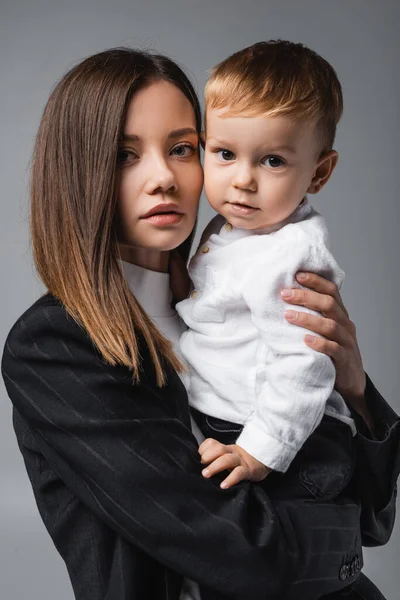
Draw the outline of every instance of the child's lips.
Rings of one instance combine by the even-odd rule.
[[[247,204],[231,202],[229,202],[230,207],[234,213],[238,214],[239,215],[251,215],[258,211],[260,209],[251,206]]]

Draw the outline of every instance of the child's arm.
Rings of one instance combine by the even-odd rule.
[[[326,355],[316,352],[304,344],[304,329],[287,322],[284,317],[285,308],[290,308],[281,298],[280,293],[284,288],[297,287],[295,272],[309,270],[323,275],[340,285],[344,275],[327,249],[322,237],[309,236],[307,230],[288,226],[282,234],[278,251],[264,253],[248,262],[242,281],[243,297],[251,312],[252,321],[259,332],[265,353],[260,359],[264,364],[259,375],[259,389],[257,406],[245,423],[244,428],[236,443],[263,464],[275,470],[284,472],[308,437],[320,422],[325,410],[325,405],[333,390],[335,379],[335,370],[332,360]],[[311,311],[301,306],[298,310]],[[339,407],[342,401],[338,396]]]

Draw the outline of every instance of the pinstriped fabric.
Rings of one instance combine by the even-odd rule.
[[[2,370],[7,389],[14,406],[14,427],[41,516],[57,548],[67,565],[75,595],[78,600],[178,600],[183,575],[208,587],[203,592],[205,599],[279,599],[301,582],[309,600],[348,586],[337,577],[344,558],[360,552],[357,528],[359,508],[352,498],[340,493],[337,498],[317,499],[302,485],[295,466],[276,487],[262,488],[244,483],[227,492],[220,489],[217,482],[203,479],[196,443],[189,429],[189,416],[185,391],[177,375],[168,371],[168,387],[157,388],[147,349],[142,344],[143,376],[140,385],[133,384],[130,372],[122,366],[112,367],[104,363],[83,330],[70,318],[58,301],[47,294],[30,308],[10,332],[3,357]],[[326,446],[326,461],[341,439],[332,444],[328,435]],[[290,503],[277,490],[290,490]],[[319,518],[311,518],[310,505]],[[319,520],[325,524],[324,528],[314,522]]]

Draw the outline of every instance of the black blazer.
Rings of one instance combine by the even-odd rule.
[[[14,407],[14,427],[43,522],[66,564],[77,600],[178,600],[183,575],[201,583],[204,599],[314,599],[342,589],[357,579],[362,563],[361,540],[359,525],[361,510],[357,489],[369,486],[355,485],[354,472],[355,448],[348,427],[327,416],[304,446],[285,475],[268,476],[263,487],[244,482],[227,491],[219,489],[219,478],[203,479],[195,439],[191,433],[186,392],[177,374],[167,368],[168,386],[157,389],[154,371],[145,344],[140,345],[143,366],[140,385],[133,385],[130,371],[122,366],[107,366],[83,329],[70,318],[61,303],[48,294],[38,300],[17,322],[7,338],[2,361],[3,378]],[[368,392],[378,404],[377,419],[384,413],[382,442],[360,436],[358,442],[363,469],[379,483],[379,493],[367,495],[362,514],[369,543],[384,543],[390,534],[394,516],[394,485],[398,470],[399,427],[397,418],[372,388]],[[386,472],[380,469],[382,459],[388,466]]]

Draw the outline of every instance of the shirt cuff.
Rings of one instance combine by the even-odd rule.
[[[292,461],[296,455],[299,449],[291,447],[270,435],[266,431],[259,428],[251,423],[247,423],[236,441],[236,445],[239,446],[264,465],[276,471],[285,472],[289,467]]]

